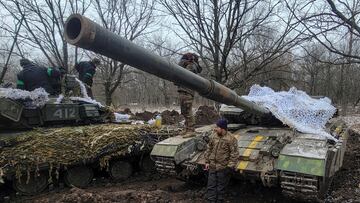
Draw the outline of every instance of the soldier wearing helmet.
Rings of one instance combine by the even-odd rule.
[[[178,90],[180,102],[181,113],[185,118],[185,122],[186,130],[183,136],[184,137],[191,137],[195,135],[194,133],[194,129],[195,123],[192,110],[192,106],[194,98],[194,91],[184,87],[178,85]],[[187,53],[183,55],[178,64],[179,65],[188,70],[196,74],[200,73],[202,70],[201,66],[198,63],[198,58],[199,58],[196,54],[192,53]]]
[[[88,96],[92,98],[93,98],[92,89],[91,89],[93,82],[93,78],[96,72],[96,66],[100,65],[100,60],[96,58],[92,59],[94,60],[88,61],[84,61],[80,62],[75,65],[75,68],[79,74],[79,79],[85,84]]]

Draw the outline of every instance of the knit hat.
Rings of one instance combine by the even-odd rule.
[[[219,119],[216,123],[217,126],[223,129],[227,130],[227,127],[228,123],[226,119]]]

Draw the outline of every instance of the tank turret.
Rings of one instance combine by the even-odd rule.
[[[106,121],[108,112],[107,109],[92,100],[79,97],[70,97],[76,95],[66,95],[65,97],[61,95],[51,97],[44,91],[40,89],[30,92],[17,89],[5,88],[0,88],[0,129],[20,129],[44,126],[61,125],[76,125],[94,123],[102,123]],[[65,92],[67,92],[71,89],[74,90],[77,83],[75,76],[70,75],[66,75],[65,80]],[[80,85],[80,82],[76,89],[81,89]]]

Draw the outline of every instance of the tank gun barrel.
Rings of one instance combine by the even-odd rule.
[[[66,20],[64,35],[67,42],[71,44],[97,53],[126,64],[146,72],[196,91],[201,95],[209,99],[229,105],[233,105],[243,109],[244,110],[259,114],[267,114],[270,112],[265,108],[263,108],[239,96],[232,90],[220,84],[215,81],[206,79],[185,69],[180,66],[169,61],[141,47],[126,39],[121,37],[102,27],[84,16],[77,14],[73,14]]]

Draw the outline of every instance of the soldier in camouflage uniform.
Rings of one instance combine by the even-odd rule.
[[[194,127],[195,123],[192,111],[192,105],[194,98],[194,91],[184,87],[180,86],[178,86],[179,97],[180,101],[181,114],[185,117],[185,122],[186,130],[183,136],[184,137],[191,137],[195,135],[194,132]],[[192,72],[197,74],[201,72],[202,70],[201,66],[199,66],[198,61],[198,57],[196,54],[192,53],[187,53],[182,56],[182,57],[178,65],[179,65],[188,70]]]
[[[227,186],[232,172],[235,168],[238,161],[239,155],[238,147],[236,138],[229,132],[227,130],[227,122],[224,118],[217,121],[216,126],[210,140],[206,151],[204,156],[205,160],[205,170],[209,170],[206,198],[207,202],[224,202],[224,196],[225,190]]]

